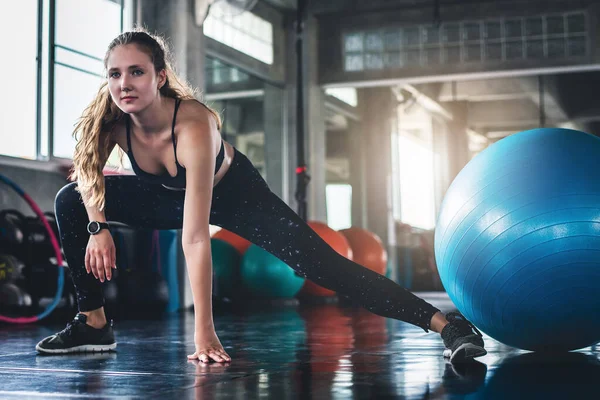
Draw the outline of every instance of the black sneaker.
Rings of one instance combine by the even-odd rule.
[[[37,352],[52,354],[61,354],[85,352],[102,352],[116,349],[116,344],[112,327],[112,321],[106,324],[103,328],[97,329],[86,324],[87,319],[86,315],[79,313],[72,321],[68,323],[66,328],[59,332],[40,341],[36,346]]]
[[[445,358],[450,358],[450,362],[457,363],[468,361],[476,357],[484,356],[488,353],[484,348],[484,344],[481,333],[472,323],[468,321],[459,313],[454,312],[446,314],[446,318],[449,322],[442,330],[441,335],[446,349],[443,354]]]

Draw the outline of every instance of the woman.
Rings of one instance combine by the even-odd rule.
[[[440,333],[447,348],[444,354],[454,361],[466,360],[486,354],[481,334],[459,314],[449,314],[447,319],[439,310],[388,279],[341,256],[316,235],[309,226],[269,189],[266,183],[247,158],[219,136],[221,121],[217,113],[195,99],[193,91],[178,78],[169,64],[164,41],[141,30],[120,34],[109,46],[104,61],[107,79],[75,128],[74,135],[80,134],[73,159],[72,182],[60,190],[56,197],[55,208],[61,240],[77,293],[79,312],[64,330],[41,341],[36,347],[38,351],[48,353],[68,353],[82,351],[106,351],[116,348],[112,327],[106,320],[101,282],[111,279],[115,263],[115,247],[106,220],[119,221],[134,227],[158,229],[182,229],[182,244],[192,290],[195,314],[195,352],[187,358],[203,361],[229,362],[230,358],[219,341],[213,325],[211,297],[212,272],[209,223],[225,228],[249,240],[278,257],[303,276],[354,301],[375,314],[405,321]],[[102,170],[115,144],[127,152],[136,176],[102,176]]]

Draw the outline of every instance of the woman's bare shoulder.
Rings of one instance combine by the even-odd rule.
[[[195,99],[187,99],[182,101],[180,107],[180,111],[182,115],[182,122],[194,124],[209,121],[213,116],[209,109],[203,104],[199,101]]]

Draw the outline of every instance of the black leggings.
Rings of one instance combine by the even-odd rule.
[[[439,310],[387,278],[355,263],[338,254],[309,227],[299,216],[268,188],[267,184],[245,155],[236,150],[231,167],[213,191],[210,223],[233,232],[268,251],[283,261],[301,275],[320,285],[348,298],[375,314],[405,321],[428,330],[432,316]],[[105,176],[106,195],[105,214],[107,221],[117,221],[138,228],[166,230],[182,228],[185,191],[176,191],[168,189],[159,184],[149,183],[136,176]],[[85,270],[84,259],[89,237],[86,228],[88,217],[74,182],[67,185],[58,192],[55,202],[55,211],[62,244],[77,293],[79,311],[89,311],[102,307],[104,303],[102,283]]]

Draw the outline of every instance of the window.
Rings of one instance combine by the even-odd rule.
[[[4,54],[10,54],[10,62],[4,62],[0,68],[4,79],[3,84],[7,95],[1,99],[0,138],[0,155],[35,160],[46,160],[54,157],[71,158],[74,150],[75,141],[72,137],[73,128],[85,107],[91,102],[104,78],[102,60],[108,43],[124,29],[130,29],[133,18],[131,0],[54,0],[24,0],[15,2],[10,11],[0,15],[0,33],[6,39],[3,44]],[[50,48],[55,56],[51,65]],[[50,143],[54,151],[50,155]]]
[[[422,107],[410,107],[398,106],[398,130],[392,134],[393,191],[393,208],[394,218],[404,223],[420,229],[433,229],[435,225],[436,208],[435,187],[435,171],[434,167],[439,161],[433,147],[433,133],[432,118]]]
[[[433,229],[435,225],[434,182],[434,176],[433,165],[434,167],[433,152],[431,146],[417,140],[401,132],[398,141],[401,202],[401,208],[402,222],[418,228],[427,229]]]
[[[358,103],[357,102],[357,93],[356,88],[349,87],[347,88],[329,88],[325,90],[326,94],[330,95],[346,103],[351,106],[356,107]]]
[[[566,13],[537,15],[528,17],[516,17],[469,21],[445,22],[440,27],[428,25],[404,26],[392,26],[374,30],[349,31],[343,34],[344,66],[345,71],[355,71],[389,69],[426,66],[451,65],[470,63],[507,62],[515,60],[535,60],[577,58],[588,56],[590,29],[587,22],[587,14],[583,11],[574,11]]]
[[[246,54],[267,64],[273,64],[273,28],[271,23],[249,12],[244,12],[240,14],[234,13],[230,6],[223,2],[216,2],[211,6],[207,17],[203,24],[203,31],[205,35],[226,45]]]
[[[24,0],[10,3],[10,11],[0,13],[0,34],[3,39],[2,52],[6,56],[0,66],[4,94],[1,98],[0,137],[0,154],[5,155],[30,159],[36,159],[37,121],[37,73],[38,5],[38,0]]]
[[[53,137],[54,157],[71,158],[76,143],[72,136],[73,128],[85,107],[91,102],[103,80],[103,59],[107,46],[122,30],[121,24],[123,8],[118,2],[107,0],[56,0],[55,64],[54,68]],[[95,34],[80,34],[85,31]]]
[[[327,224],[331,228],[335,230],[345,229],[351,227],[351,212],[352,190],[352,186],[347,184],[327,184],[326,189]]]

